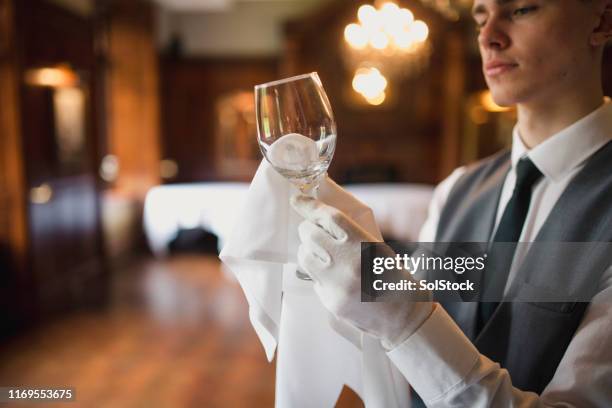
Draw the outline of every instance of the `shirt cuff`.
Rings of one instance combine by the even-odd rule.
[[[426,402],[432,402],[441,398],[450,391],[464,385],[464,380],[480,358],[480,354],[476,348],[455,323],[441,305],[437,304],[429,317],[409,338],[392,350],[387,353],[389,357],[419,395]]]

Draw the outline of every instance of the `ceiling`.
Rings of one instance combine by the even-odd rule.
[[[194,11],[205,12],[226,11],[230,10],[240,3],[296,3],[311,2],[314,0],[154,0],[161,6],[172,11]]]

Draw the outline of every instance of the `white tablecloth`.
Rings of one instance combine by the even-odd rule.
[[[219,249],[222,248],[229,235],[238,210],[246,195],[249,184],[237,182],[207,182],[202,183],[166,185],[152,188],[146,196],[143,221],[146,236],[151,249],[156,256],[164,256],[168,250],[168,245],[176,236],[179,230],[200,227],[216,235],[219,239]],[[433,186],[417,184],[395,183],[393,184],[355,184],[343,186],[347,190],[372,209],[379,227],[384,237],[406,241],[416,241],[420,229],[426,218],[428,205],[433,191]]]

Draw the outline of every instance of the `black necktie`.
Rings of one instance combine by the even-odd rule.
[[[529,158],[525,157],[518,162],[516,169],[516,181],[512,196],[505,209],[492,242],[518,242],[521,234],[530,203],[533,185],[541,178],[542,174]],[[487,298],[496,297],[501,299],[515,252],[515,245],[506,246],[493,244],[488,255],[483,285]],[[482,329],[498,306],[499,302],[480,302],[477,326],[478,333]]]

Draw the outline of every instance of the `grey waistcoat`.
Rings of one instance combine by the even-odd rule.
[[[503,302],[480,333],[475,333],[477,302],[448,302],[441,302],[463,331],[474,343],[479,351],[508,370],[515,386],[522,390],[540,393],[550,381],[583,316],[588,303],[574,302]],[[612,242],[612,143],[608,143],[592,156],[563,192],[534,241],[575,242]],[[436,242],[487,242],[491,238],[503,183],[510,168],[510,153],[505,151],[473,165],[467,171],[455,184],[441,213],[436,238]],[[547,256],[543,258],[529,250],[508,292],[511,298],[520,299],[522,291],[529,291],[530,295],[558,280],[554,275],[559,265],[555,260],[564,257]],[[564,279],[557,289],[568,291],[597,282],[602,272],[600,259],[586,254],[580,261],[581,269],[589,272],[572,274],[571,279]]]

